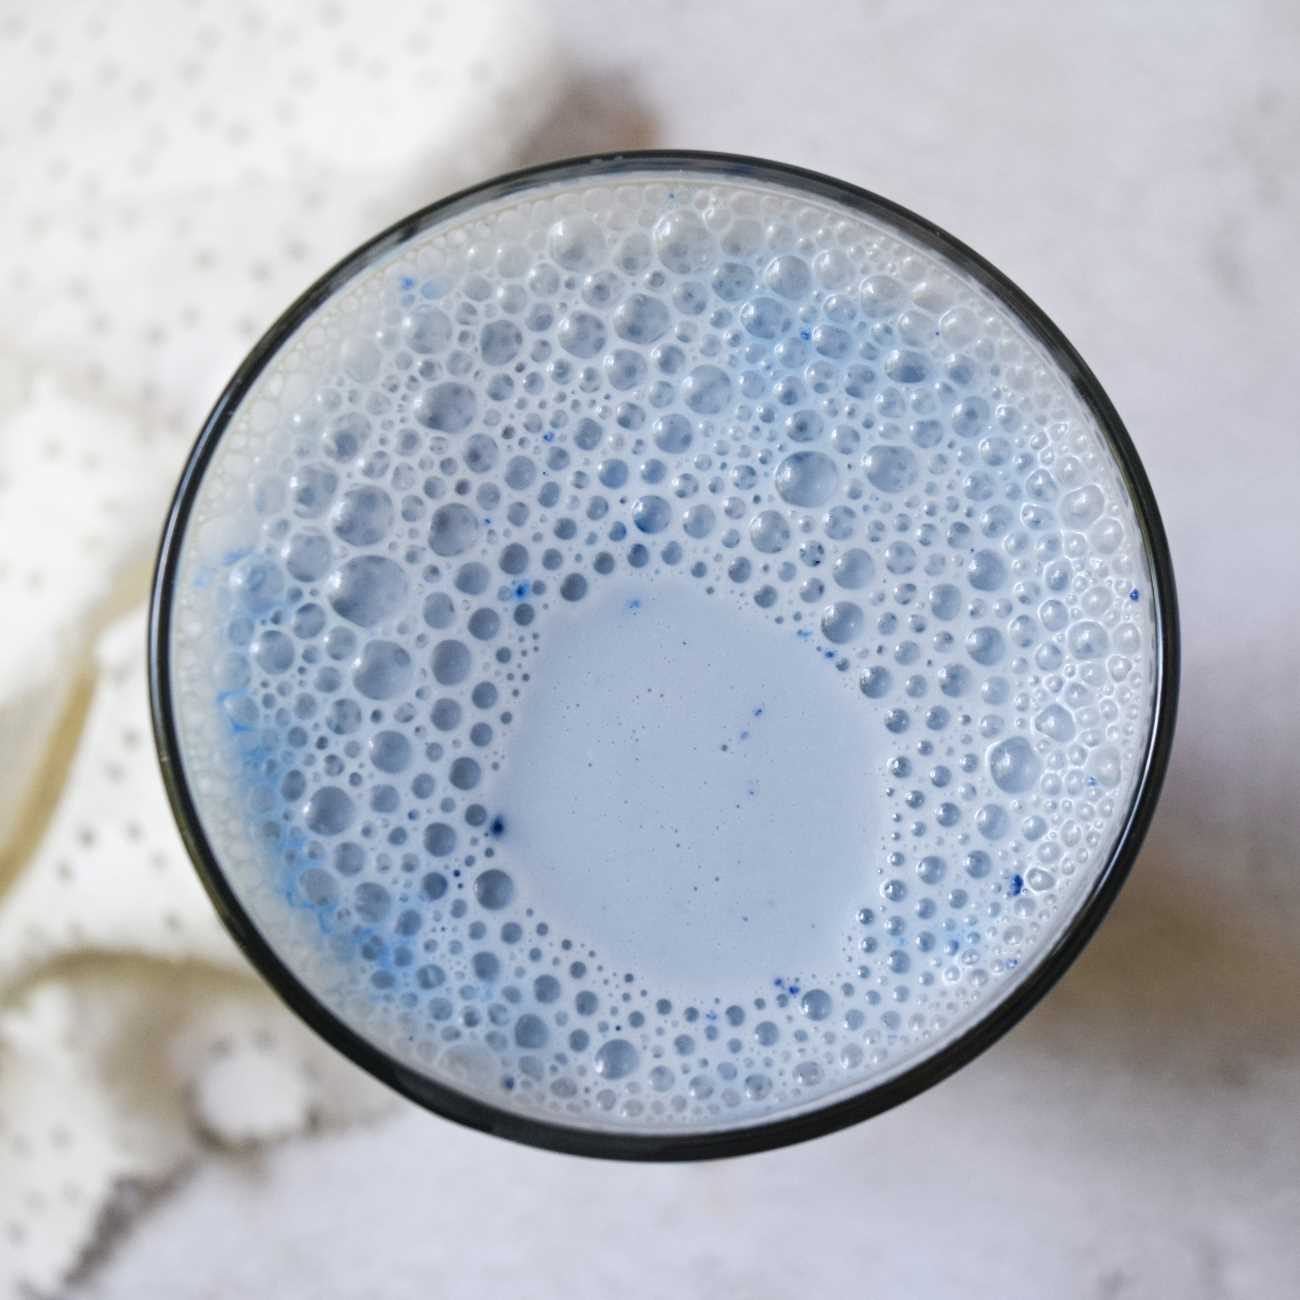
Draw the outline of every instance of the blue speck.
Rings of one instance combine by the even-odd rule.
[[[1022,876],[1018,873],[1012,876],[1009,887],[1009,894],[1013,897],[1017,896],[1023,891],[1024,883]]]
[[[748,740],[750,733],[747,729],[740,731],[740,740]]]
[[[502,1081],[502,1085],[505,1090],[510,1091],[514,1089],[515,1085],[515,1079],[511,1076],[506,1076]]]
[[[792,996],[797,996],[799,993],[799,986],[794,984],[789,984],[787,991]]]
[[[1097,780],[1094,776],[1088,775],[1086,783],[1091,788],[1095,788],[1098,784]]]
[[[811,330],[806,328],[799,330],[799,337],[804,341],[809,341],[811,337]]]
[[[492,819],[489,828],[489,833],[494,837],[499,837],[504,834],[506,826],[505,818],[499,814]]]
[[[547,443],[552,443],[555,439],[555,435],[553,431],[547,431],[543,436],[543,441]]]
[[[1006,965],[1008,970],[1014,970],[1018,965],[1018,958],[1011,957],[1007,960]]]
[[[638,598],[632,598],[627,601],[627,609],[633,613],[638,612],[641,608],[641,600]]]
[[[753,711],[753,716],[757,718],[763,715],[764,711],[763,706],[757,706]]]
[[[806,640],[810,639],[812,635],[811,629],[805,628],[801,628],[797,630],[796,634],[799,639]]]
[[[1138,589],[1135,588],[1130,591],[1129,596],[1130,601],[1138,602],[1140,598],[1140,594]]]
[[[836,652],[832,650],[826,650],[822,652],[825,659],[835,659]]]
[[[408,274],[400,278],[400,285],[401,289],[408,291],[414,288],[416,284],[416,279]]]
[[[514,594],[517,599],[523,599],[529,594],[531,587],[530,581],[525,580],[517,584],[514,590]]]

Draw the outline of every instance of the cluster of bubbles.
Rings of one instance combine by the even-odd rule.
[[[935,1050],[1046,944],[1112,851],[1150,726],[1153,612],[1140,530],[1105,441],[1057,371],[998,300],[902,233],[844,209],[759,183],[644,177],[529,190],[434,225],[362,272],[275,356],[225,434],[194,507],[186,586],[174,627],[182,720],[194,719],[186,765],[224,864],[240,834],[255,844],[245,892],[278,896],[259,916],[278,946],[323,949],[321,993],[347,1020],[429,1074],[508,1106],[573,1122],[638,1129],[727,1126],[814,1104]],[[882,738],[883,769],[864,775],[863,798],[880,803],[883,841],[862,846],[862,896],[819,971],[772,970],[769,986],[673,1002],[587,936],[552,933],[541,906],[522,906],[507,818],[483,796],[508,747],[550,611],[580,604],[606,576],[686,581],[800,639]],[[220,555],[202,540],[220,524]]]

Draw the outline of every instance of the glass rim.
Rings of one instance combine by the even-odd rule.
[[[1154,813],[1172,746],[1178,693],[1180,646],[1176,591],[1170,549],[1152,490],[1129,433],[1096,377],[1057,326],[1008,276],[940,227],[889,199],[812,170],[727,152],[645,150],[583,155],[519,169],[453,193],[407,216],[357,247],[312,284],[280,315],[247,354],[209,412],[185,464],[165,522],[152,581],[148,628],[148,674],[153,734],[168,802],[201,883],[232,938],[281,1000],[325,1041],[372,1076],[434,1113],[481,1132],[565,1154],[636,1161],[686,1161],[751,1154],[830,1134],[891,1109],[942,1081],[997,1042],[1045,996],[1089,942],[1129,874]],[[624,1132],[568,1125],[506,1109],[429,1077],[366,1039],[319,999],[278,955],[231,886],[207,838],[187,783],[171,686],[170,634],[173,593],[189,516],[213,453],[234,414],[268,363],[311,314],[361,271],[439,221],[487,202],[551,182],[645,172],[704,175],[740,170],[745,176],[836,203],[871,218],[884,220],[954,264],[1009,308],[1060,370],[1095,421],[1119,468],[1136,514],[1154,584],[1156,638],[1151,725],[1131,802],[1110,854],[1062,931],[1009,992],[948,1043],[881,1082],[799,1113],[736,1127],[678,1133]]]

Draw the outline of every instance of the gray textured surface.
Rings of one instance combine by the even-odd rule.
[[[947,1084],[880,1120],[799,1149],[705,1168],[615,1168],[511,1148],[409,1111],[376,1129],[285,1148],[255,1161],[213,1160],[148,1216],[81,1288],[87,1297],[524,1295],[530,1297],[863,1295],[1202,1298],[1293,1294],[1300,1268],[1300,1005],[1295,930],[1300,921],[1300,716],[1293,667],[1300,622],[1300,431],[1296,356],[1300,338],[1300,90],[1300,9],[1292,3],[985,7],[929,4],[699,5],[572,0],[552,6],[588,75],[536,152],[649,142],[760,153],[835,173],[901,201],[953,230],[1009,273],[1055,318],[1095,369],[1131,428],[1166,514],[1184,602],[1185,672],[1179,742],[1160,813],[1134,877],[1096,942],[1049,1000],[1002,1044]]]

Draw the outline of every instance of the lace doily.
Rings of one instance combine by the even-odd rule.
[[[379,1112],[388,1096],[299,1025],[261,985],[223,932],[190,867],[164,799],[148,726],[142,601],[159,528],[178,470],[207,409],[258,333],[319,273],[380,226],[450,190],[508,167],[557,102],[561,65],[535,9],[510,0],[469,5],[328,3],[290,8],[145,3],[111,8],[73,1],[19,6],[0,18],[0,165],[11,183],[0,222],[0,568],[0,753],[6,755],[0,789],[0,1294],[51,1294],[77,1267],[118,1197],[165,1184],[207,1145],[261,1143]]]

